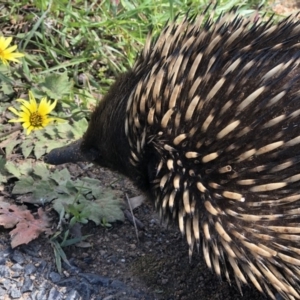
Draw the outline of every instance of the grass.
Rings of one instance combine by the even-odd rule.
[[[21,1],[17,4],[12,1],[5,1],[2,10],[1,27],[5,29],[8,23],[15,23],[10,27],[12,33],[20,44],[20,50],[27,53],[26,64],[30,71],[29,86],[35,83],[35,74],[41,74],[46,75],[53,72],[67,71],[69,78],[74,79],[74,85],[72,97],[76,94],[81,83],[81,75],[85,74],[91,91],[101,95],[106,92],[114,77],[133,65],[137,53],[142,49],[147,33],[151,29],[154,35],[158,33],[165,23],[178,14],[183,14],[190,10],[191,15],[201,12],[209,1],[188,1],[162,0],[156,1],[150,0],[120,1],[116,0],[106,1],[85,1],[81,0],[65,1],[56,0],[50,1],[41,0],[32,2],[30,14],[23,8],[28,1]],[[229,0],[218,3],[217,14],[234,6],[240,6],[240,12],[245,15],[250,13],[261,3],[257,1],[244,1]]]
[[[112,196],[103,190],[104,198],[97,192],[99,181],[74,181],[69,174],[51,173],[43,163],[37,161],[51,149],[81,136],[85,130],[89,113],[97,104],[106,92],[116,76],[133,65],[138,52],[142,49],[147,33],[151,30],[155,37],[167,21],[184,14],[199,14],[207,5],[209,1],[193,0],[156,0],[102,0],[68,0],[0,1],[0,31],[5,36],[12,36],[20,52],[27,54],[21,63],[7,67],[0,64],[0,180],[0,192],[5,190],[13,194],[26,195],[27,202],[47,205],[60,204],[58,212],[60,220],[65,219],[70,223],[88,221],[88,214],[84,214],[83,206],[88,207],[87,199],[94,200],[94,207],[100,198],[111,203]],[[49,99],[57,99],[59,103],[56,108],[55,115],[67,119],[67,124],[46,127],[43,131],[28,136],[16,131],[8,121],[13,115],[6,109],[10,106],[18,107],[16,98],[27,98],[30,89],[38,100],[45,96]],[[238,5],[240,14],[245,15],[250,14],[262,4],[261,13],[272,13],[266,1],[248,1],[222,0],[216,8],[216,15]],[[59,227],[50,240],[57,246],[56,256],[65,259],[64,254],[56,241],[59,236],[65,242],[67,229]],[[92,220],[100,224],[114,221],[112,210],[118,210],[117,206],[110,209],[108,215],[96,215]],[[58,187],[63,193],[54,193]],[[119,210],[115,219],[120,219]],[[60,203],[65,199],[65,204]]]

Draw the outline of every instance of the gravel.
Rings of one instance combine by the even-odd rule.
[[[46,261],[39,253],[41,246],[36,241],[26,245],[22,246],[17,249],[12,249],[8,247],[0,251],[0,300],[13,299],[40,300],[58,300],[62,299],[73,300],[88,300],[93,299],[97,300],[122,299],[126,300],[143,299],[153,299],[153,297],[139,290],[135,290],[124,283],[122,281],[92,273],[84,273],[80,268],[75,265],[68,266],[66,263],[62,266],[67,270],[66,274],[59,274],[52,262]],[[107,291],[104,298],[97,295],[100,287],[105,287]]]

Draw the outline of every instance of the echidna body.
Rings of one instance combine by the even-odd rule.
[[[121,172],[129,177],[141,188],[149,193],[162,217],[168,220],[175,220],[188,242],[191,256],[194,247],[201,248],[207,265],[219,275],[225,274],[228,280],[235,278],[238,285],[251,283],[259,290],[274,299],[277,292],[287,299],[300,299],[300,67],[300,22],[289,18],[275,25],[271,20],[264,23],[230,13],[224,14],[214,23],[205,13],[196,18],[186,18],[181,22],[168,24],[156,40],[149,39],[133,68],[119,78],[92,114],[88,129],[82,139],[66,148],[54,150],[47,158],[49,163],[57,164],[69,161],[88,160]]]

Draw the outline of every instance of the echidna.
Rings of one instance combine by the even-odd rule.
[[[206,264],[220,276],[225,275],[228,280],[235,278],[238,286],[251,283],[260,291],[274,299],[277,293],[288,299],[300,299],[300,66],[300,22],[291,17],[275,25],[271,18],[268,22],[242,17],[233,11],[223,14],[214,22],[206,12],[197,17],[186,16],[181,22],[176,21],[167,25],[156,39],[149,38],[132,69],[120,76],[92,114],[89,126],[82,139],[68,146],[54,150],[47,156],[47,163],[54,164],[87,160],[123,173],[149,194],[163,219],[175,220],[188,242],[191,256],[194,247],[202,249]]]

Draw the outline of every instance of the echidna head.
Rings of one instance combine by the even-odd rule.
[[[120,76],[112,86],[107,94],[101,101],[92,114],[87,131],[82,138],[68,145],[54,149],[45,157],[45,161],[50,164],[57,165],[72,162],[89,162],[118,171],[132,178],[134,171],[128,161],[129,151],[128,139],[125,134],[125,130],[124,126],[125,120],[125,113],[128,96],[131,92],[136,80],[131,71]]]

